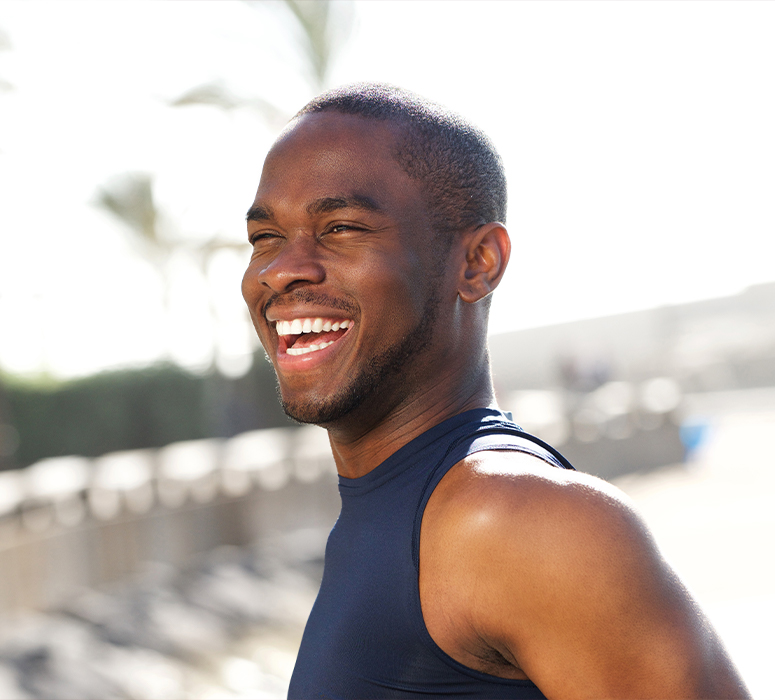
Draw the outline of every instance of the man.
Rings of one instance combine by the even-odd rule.
[[[296,420],[326,427],[340,478],[343,510],[328,542],[322,587],[306,628],[289,693],[290,698],[506,697],[515,698],[746,698],[746,690],[713,630],[669,567],[623,495],[604,482],[572,470],[554,450],[525,435],[496,408],[485,342],[489,297],[503,275],[511,250],[505,222],[506,187],[500,160],[485,136],[456,116],[405,91],[382,85],[358,85],[323,94],[304,108],[279,137],[266,158],[257,194],[247,218],[253,252],[242,288],[259,336],[274,366],[284,410]]]

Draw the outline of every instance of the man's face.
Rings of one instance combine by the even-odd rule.
[[[445,287],[430,218],[418,186],[396,163],[391,152],[395,135],[388,125],[354,116],[330,112],[304,116],[278,140],[266,159],[258,191],[248,218],[248,234],[254,249],[243,282],[243,294],[262,343],[275,368],[285,412],[303,422],[332,423],[369,404],[369,411],[396,407],[427,374],[429,347],[434,343],[437,316]]]

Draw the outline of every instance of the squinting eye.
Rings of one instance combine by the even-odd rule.
[[[250,237],[250,242],[253,246],[260,241],[265,241],[276,237],[276,234],[270,233],[257,233]]]
[[[331,227],[328,231],[328,233],[339,233],[354,232],[363,231],[363,228],[352,224],[338,224]]]

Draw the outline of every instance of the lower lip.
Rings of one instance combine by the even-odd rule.
[[[350,334],[352,326],[346,330],[345,334],[331,344],[319,350],[299,355],[291,355],[286,352],[278,348],[277,357],[278,367],[285,371],[305,371],[315,368],[319,365],[328,361],[335,352],[340,348],[345,340]]]

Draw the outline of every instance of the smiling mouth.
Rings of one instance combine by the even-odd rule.
[[[327,319],[318,317],[316,318],[299,318],[291,320],[278,320],[275,324],[276,331],[280,339],[280,352],[284,350],[289,355],[294,356],[306,354],[321,350],[331,345],[342,337],[352,325],[352,321],[348,319]]]

